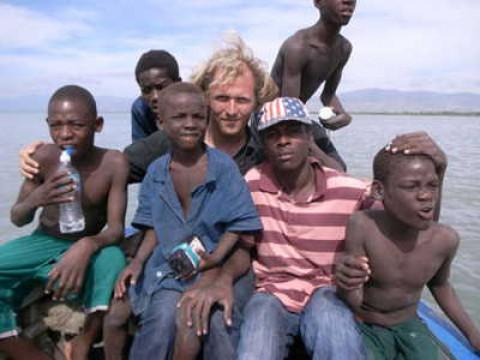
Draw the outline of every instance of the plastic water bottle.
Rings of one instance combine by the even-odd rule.
[[[81,180],[80,175],[73,165],[71,163],[71,156],[74,150],[74,149],[70,147],[62,151],[60,158],[60,162],[59,169],[66,170],[68,171],[69,175],[73,180],[75,185],[74,196],[73,201],[59,204],[59,224],[61,233],[73,233],[82,231],[85,227],[85,220],[81,204]]]

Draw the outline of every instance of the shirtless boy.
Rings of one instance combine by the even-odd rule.
[[[344,110],[340,101],[336,95],[336,91],[341,79],[343,69],[349,58],[352,48],[351,43],[340,34],[341,27],[347,25],[355,9],[356,0],[314,0],[314,5],[320,10],[320,19],[312,26],[298,31],[287,39],[282,45],[277,56],[271,72],[272,77],[279,87],[281,96],[297,97],[306,103],[322,84],[325,83],[320,99],[324,105],[332,108],[335,116],[321,122],[327,129],[335,130],[348,125],[351,121],[351,116]]]
[[[124,283],[136,275],[151,252],[141,277],[130,290],[129,297],[134,311],[140,318],[140,328],[136,333],[130,356],[136,359],[166,359],[172,352],[173,340],[177,338],[176,356],[183,359],[200,349],[200,338],[182,321],[176,322],[182,326],[175,331],[177,302],[185,289],[197,283],[201,275],[195,274],[188,278],[178,278],[169,264],[168,258],[173,248],[194,236],[200,238],[206,250],[200,265],[202,270],[220,263],[236,243],[239,233],[257,231],[262,228],[247,187],[236,165],[228,155],[220,151],[206,146],[203,141],[207,125],[207,109],[205,97],[201,89],[190,83],[175,83],[164,89],[160,95],[160,116],[163,122],[163,129],[169,138],[171,151],[151,164],[142,184],[139,197],[139,205],[132,224],[147,231],[136,257],[122,275],[116,292],[117,298],[125,293]]]
[[[78,295],[88,313],[83,332],[73,340],[73,359],[86,359],[88,351],[100,327],[102,314],[107,309],[117,276],[126,263],[121,250],[113,245],[122,239],[126,206],[126,187],[128,172],[128,163],[122,153],[94,146],[94,134],[102,129],[103,119],[97,116],[96,105],[92,95],[81,87],[70,85],[61,88],[54,93],[49,101],[47,122],[54,144],[44,145],[35,152],[35,159],[40,165],[40,171],[34,180],[26,179],[21,188],[18,198],[11,211],[11,221],[20,227],[33,221],[37,209],[42,208],[38,229],[32,234],[3,244],[0,249],[0,350],[15,359],[48,359],[46,355],[25,339],[17,336],[17,326],[14,313],[35,282],[46,284],[45,292],[53,294],[53,300],[63,300],[68,295]],[[60,234],[58,219],[58,204],[71,201],[72,193],[72,181],[67,173],[58,169],[61,147],[73,146],[75,150],[71,161],[79,172],[82,183],[82,206],[85,218],[85,230],[71,234]]]
[[[476,350],[480,350],[480,333],[464,310],[449,282],[450,267],[459,243],[458,235],[452,228],[435,222],[435,210],[439,196],[441,174],[437,162],[425,155],[406,155],[399,152],[395,153],[382,149],[376,155],[373,166],[374,178],[372,189],[378,198],[383,200],[384,209],[358,212],[352,216],[347,227],[346,252],[365,272],[364,284],[357,288],[339,285],[338,292],[350,305],[359,318],[358,326],[361,331],[370,359],[393,359],[402,354],[402,359],[438,359],[439,347],[426,327],[416,315],[417,307],[423,288],[427,286],[442,309],[464,334]]]

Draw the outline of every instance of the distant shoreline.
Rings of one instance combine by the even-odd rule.
[[[400,116],[404,115],[421,116],[458,116],[465,117],[463,116],[475,117],[480,117],[480,112],[468,112],[446,111],[403,111],[399,112],[375,111],[352,111],[351,114],[356,115],[389,115]]]
[[[403,116],[407,115],[412,116],[446,116],[469,117],[480,117],[480,111],[469,112],[453,111],[349,111],[350,114],[355,115],[378,115],[399,116]],[[0,114],[34,114],[45,113],[41,110],[11,111],[4,111],[0,110]],[[103,111],[102,113],[100,109],[100,114],[130,114],[130,111]],[[317,109],[312,109],[310,112],[314,114],[319,111]]]

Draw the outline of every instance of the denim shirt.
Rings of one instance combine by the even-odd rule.
[[[156,160],[150,165],[143,181],[139,195],[139,204],[132,224],[137,227],[153,228],[158,239],[158,243],[152,255],[147,262],[144,269],[143,277],[130,292],[132,306],[136,314],[142,312],[148,305],[149,298],[156,290],[165,289],[184,291],[186,287],[196,280],[195,278],[188,281],[176,280],[167,260],[173,248],[194,234],[201,239],[207,251],[212,252],[217,246],[221,236],[226,232],[249,232],[261,230],[262,226],[259,219],[248,188],[235,163],[227,154],[207,146],[206,150],[208,162],[205,181],[191,192],[191,204],[187,217],[185,217],[170,175],[169,168],[171,157],[169,153]]]
[[[143,97],[139,96],[132,105],[131,110],[131,122],[132,142],[136,141],[140,139],[144,138],[157,131],[156,118],[155,114],[152,111]]]

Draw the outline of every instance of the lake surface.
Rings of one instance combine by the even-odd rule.
[[[480,174],[480,117],[365,115],[356,115],[351,125],[332,134],[332,139],[347,163],[350,174],[361,177],[371,177],[371,162],[376,152],[397,134],[412,131],[425,130],[438,142],[447,154],[449,162],[444,186],[441,221],[454,227],[459,233],[462,240],[452,267],[451,281],[468,312],[480,327],[480,294],[477,287],[480,282],[480,210],[480,192],[477,178]],[[18,168],[18,151],[26,144],[38,139],[49,140],[44,114],[0,114],[0,139],[1,143],[0,162],[2,169],[0,173],[0,242],[29,233],[34,227],[15,228],[9,221],[9,209],[15,200],[22,180]],[[97,143],[101,146],[122,149],[130,142],[129,114],[106,114],[104,128],[97,138]],[[131,218],[136,206],[136,193],[138,188],[134,186],[130,190],[127,224]],[[431,301],[427,293],[426,298]]]

